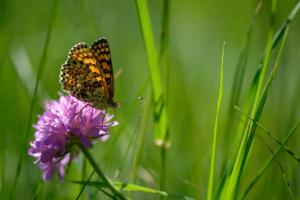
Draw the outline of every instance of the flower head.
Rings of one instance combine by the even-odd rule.
[[[91,147],[92,143],[92,140],[99,138],[104,141],[104,140],[108,139],[108,128],[117,124],[117,122],[111,120],[113,116],[108,114],[104,111],[92,107],[88,104],[81,101],[71,96],[61,96],[59,100],[48,101],[45,105],[45,112],[38,117],[38,122],[33,126],[35,129],[35,140],[30,145],[28,153],[32,156],[37,158],[36,162],[43,171],[43,179],[47,181],[51,179],[54,173],[58,172],[60,178],[64,178],[64,166],[71,161],[72,146],[74,145],[74,141],[81,142],[85,148]]]

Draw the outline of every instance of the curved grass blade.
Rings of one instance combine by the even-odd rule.
[[[273,0],[271,5],[272,9],[271,8],[270,28],[268,32],[268,39],[266,48],[266,52],[263,60],[263,64],[256,83],[250,87],[255,87],[255,95],[251,108],[251,112],[250,116],[258,121],[260,117],[264,107],[265,103],[271,84],[267,84],[267,85],[263,91],[263,83],[264,83],[268,67],[271,56],[273,40],[274,30],[274,17],[276,9],[276,2],[277,1]],[[236,198],[237,193],[239,186],[242,174],[247,161],[254,136],[254,133],[256,129],[257,125],[250,120],[248,120],[247,124],[240,147],[239,147],[237,156],[233,166],[232,172],[229,178],[229,181],[224,195],[224,199],[232,199]]]
[[[252,39],[253,31],[254,27],[256,23],[257,16],[260,11],[262,6],[263,0],[261,0],[257,5],[253,15],[253,17],[246,36],[241,53],[240,53],[237,64],[233,82],[231,92],[229,103],[229,112],[227,119],[228,119],[225,130],[224,138],[228,138],[229,134],[233,129],[233,127],[236,117],[236,113],[234,110],[233,106],[235,105],[239,105],[241,90],[243,85],[245,72],[248,59],[248,57],[250,49],[250,43]],[[226,145],[224,153],[224,157],[225,161],[223,161],[223,169],[227,164],[227,154],[228,148],[229,143],[226,143]],[[240,141],[240,139],[235,139],[235,141]],[[240,135],[236,136],[240,138]]]
[[[143,186],[135,184],[125,183],[120,182],[116,181],[117,182],[113,182],[113,183],[118,190],[127,191],[136,191],[140,192],[156,194],[165,196],[169,196],[168,195],[166,192]],[[102,188],[108,188],[108,185],[102,181],[70,181],[73,183],[84,185],[92,186],[96,186]]]
[[[88,150],[80,143],[77,144],[81,151],[89,162],[97,174],[98,176],[103,182],[117,198],[121,200],[127,200],[127,199],[117,188],[112,182],[103,172],[100,167],[96,162]]]
[[[263,131],[263,133],[267,134],[272,140],[282,147],[282,149],[288,153],[290,157],[297,161],[298,162],[300,162],[300,158],[297,156],[295,152],[288,147],[282,142],[274,135],[269,131],[260,123],[256,121],[253,120],[255,119],[251,119],[243,110],[236,106],[234,107],[249,119],[253,121],[253,123],[256,123],[259,128]]]
[[[211,156],[210,170],[209,181],[208,187],[207,200],[209,200],[213,199],[213,194],[214,176],[215,166],[216,154],[217,142],[218,128],[219,114],[222,101],[223,90],[224,62],[225,42],[224,42],[223,46],[221,62],[220,67],[219,89],[218,95],[218,99],[216,111],[215,121],[213,133],[212,153]]]
[[[131,180],[134,184],[135,183],[137,174],[138,166],[141,159],[142,154],[144,145],[145,144],[146,134],[147,125],[148,123],[151,110],[151,105],[150,98],[144,98],[146,99],[144,102],[143,108],[140,125],[139,130],[139,137],[137,147],[134,156],[132,164],[131,176]]]
[[[54,0],[52,4],[50,15],[49,24],[48,23],[47,33],[43,50],[42,56],[40,62],[38,66],[38,70],[35,84],[29,111],[28,117],[28,121],[25,134],[24,133],[24,137],[22,140],[23,143],[21,144],[20,153],[20,157],[17,165],[16,174],[10,194],[10,199],[14,199],[22,167],[24,156],[25,154],[26,156],[26,147],[28,142],[30,130],[31,128],[32,118],[34,110],[35,103],[36,101],[38,88],[41,76],[45,65],[46,57],[48,51],[48,47],[50,42],[51,35],[54,23],[58,5],[58,0]]]
[[[288,179],[284,169],[283,168],[277,157],[274,153],[272,149],[267,145],[267,143],[265,143],[261,137],[259,137],[262,143],[264,143],[265,145],[269,150],[274,157],[274,159],[279,167],[282,173],[284,179],[286,183],[290,194],[292,199],[294,200],[295,198],[293,193],[291,189],[291,185]]]
[[[275,136],[270,132],[272,131],[269,131],[260,123],[256,121],[253,120],[255,119],[251,119],[250,116],[246,115],[248,114],[246,113],[238,107],[236,106],[234,107],[249,119],[253,121],[253,123],[256,123],[259,128],[263,131],[263,133],[267,134],[272,140],[282,147],[282,149],[288,153],[290,157],[297,161],[298,162],[300,162],[300,157],[297,156],[295,152],[288,147]]]
[[[79,193],[78,194],[76,198],[76,200],[79,200],[80,196],[82,195],[84,190],[85,190],[86,186],[86,183],[89,182],[91,179],[95,172],[95,169],[89,176],[87,179],[87,181],[85,181],[85,183],[83,183]]]
[[[279,148],[278,146],[274,152],[274,154],[270,156],[263,166],[259,171],[257,174],[248,185],[245,190],[241,197],[241,199],[245,199],[248,194],[254,186],[263,175],[269,167],[270,166],[272,162],[275,158],[274,156],[278,154],[282,149],[282,148],[280,145]],[[287,135],[283,140],[282,144],[286,144],[289,140],[296,132],[296,131],[300,126],[300,119],[292,128]]]

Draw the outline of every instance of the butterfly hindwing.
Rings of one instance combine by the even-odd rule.
[[[107,40],[103,38],[98,40],[92,45],[91,50],[93,52],[94,56],[98,62],[104,76],[105,82],[107,86],[109,95],[109,98],[112,99],[114,95],[114,83],[113,70],[112,66],[111,55],[109,45]]]

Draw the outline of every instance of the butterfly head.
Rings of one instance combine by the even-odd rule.
[[[119,107],[120,105],[119,103],[115,102],[111,99],[107,99],[106,101],[100,100],[102,101],[94,101],[93,104],[94,107],[99,109],[103,109],[112,108],[114,109]]]
[[[120,103],[115,102],[111,99],[110,98],[107,102],[107,104],[110,105],[108,106],[112,108],[116,108],[120,107]]]

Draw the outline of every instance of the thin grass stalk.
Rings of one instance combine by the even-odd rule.
[[[282,150],[282,146],[280,145],[279,145],[274,152],[274,154],[269,157],[265,163],[260,169],[257,174],[250,182],[247,186],[240,199],[245,199],[251,190],[263,175],[271,165],[272,161],[274,161],[274,156],[278,155],[281,150]],[[292,128],[284,139],[283,138],[282,144],[286,144],[295,133],[300,126],[300,119]]]
[[[86,148],[80,143],[78,143],[78,146],[85,156],[86,158],[89,162],[99,177],[103,182],[111,191],[118,199],[125,200],[127,199],[114,185],[109,178],[105,176],[105,175],[101,169],[92,156]]]
[[[273,155],[274,155],[274,159],[276,163],[279,167],[285,182],[286,182],[287,187],[290,194],[292,200],[296,199],[295,198],[294,195],[292,191],[290,182],[287,177],[287,175],[284,169],[276,155],[275,156],[274,153],[271,147],[265,142],[264,142],[263,138],[261,138],[258,134],[258,137],[262,143],[266,146],[271,153]]]
[[[43,199],[42,194],[43,196],[43,192],[44,182],[42,179],[40,179],[36,192],[33,198],[34,200]]]
[[[1,159],[0,161],[1,171],[0,194],[0,198],[3,199],[4,199],[4,195],[5,189],[4,187],[5,183],[5,146],[6,146],[4,141],[5,141],[4,135],[3,133],[3,129],[4,129],[1,124],[0,129],[1,133],[0,134],[0,144],[2,148],[0,151],[0,159]]]
[[[209,182],[208,187],[207,200],[212,200],[213,198],[213,187],[214,183],[215,165],[216,158],[217,140],[218,130],[219,114],[222,101],[223,90],[224,62],[224,57],[225,45],[225,41],[223,45],[223,46],[221,62],[220,67],[219,89],[218,95],[218,99],[216,111],[215,121],[213,133],[212,153],[211,158],[210,169]]]
[[[87,168],[87,162],[85,158],[82,159],[81,175],[81,179],[83,182],[86,178]],[[79,189],[79,194],[82,195],[82,194],[80,194],[81,191],[83,194],[83,189],[84,190],[82,186],[80,186]]]
[[[26,154],[26,149],[29,137],[31,130],[32,119],[34,111],[35,102],[36,102],[38,88],[41,76],[45,66],[47,51],[48,53],[48,47],[50,42],[51,36],[52,31],[54,23],[58,5],[58,0],[54,0],[51,8],[49,22],[48,24],[47,33],[44,46],[41,59],[38,66],[37,76],[36,79],[33,93],[29,110],[28,119],[26,130],[26,131],[22,140],[22,142],[20,150],[20,157],[17,165],[16,174],[10,194],[10,198],[8,199],[14,199],[21,171],[24,158]]]
[[[88,182],[90,182],[91,179],[95,172],[95,169],[89,176],[87,179],[87,181],[83,180],[81,180],[85,182],[83,183],[85,184],[81,185],[81,188],[77,196],[76,195],[76,200],[80,200],[79,199],[83,193],[86,187]]]
[[[0,177],[1,175],[0,186],[0,199],[5,199],[5,190],[6,192],[5,183],[5,176],[6,172],[5,163],[5,156],[6,158],[5,152],[6,146],[5,141],[4,124],[0,122],[0,132],[1,130],[0,137],[0,144],[2,148],[0,154],[0,162],[1,170]],[[4,50],[1,54],[0,63],[0,73],[3,77],[3,72],[2,72],[7,64],[7,59],[9,56],[9,51],[6,51],[8,50],[12,40],[12,32],[10,27],[9,27],[5,24],[2,25],[6,25],[7,35],[8,35],[3,49]],[[1,113],[5,113],[7,108],[5,105],[2,105],[0,111]],[[3,19],[1,20],[5,20],[5,18],[9,18],[11,14],[9,16],[8,13],[2,13],[3,15]],[[1,94],[3,94],[7,91],[1,91],[4,87],[0,87],[0,89]],[[5,98],[4,97],[4,95],[1,95],[1,98]],[[3,102],[2,99],[0,99],[1,102]]]
[[[134,155],[132,166],[131,175],[131,182],[134,183],[136,182],[138,168],[141,158],[145,142],[147,127],[149,120],[151,109],[151,102],[149,98],[144,98],[146,99],[143,106],[144,107],[142,115],[142,117],[139,129],[139,138],[135,154]]]
[[[168,0],[164,0],[163,2],[162,25],[161,29],[160,48],[159,61],[161,66],[164,70],[164,92],[165,108],[167,109],[169,97],[169,83],[170,85],[169,78],[170,76],[169,69],[169,25],[170,11],[169,13],[170,7],[170,1]],[[159,186],[160,190],[164,190],[165,188],[166,171],[167,153],[167,146],[163,145],[160,149],[161,162],[160,181]],[[164,197],[160,195],[160,199],[164,199]],[[168,141],[168,138],[165,139]]]
[[[284,151],[293,159],[298,162],[300,162],[300,158],[296,155],[296,153],[287,146],[280,141],[271,131],[267,130],[260,122],[256,121],[254,120],[256,119],[251,119],[244,111],[237,107],[234,108],[238,109],[244,115],[249,119],[253,121],[253,122],[257,124],[257,127],[261,129],[263,133],[264,133],[268,136],[276,143],[281,146]]]

